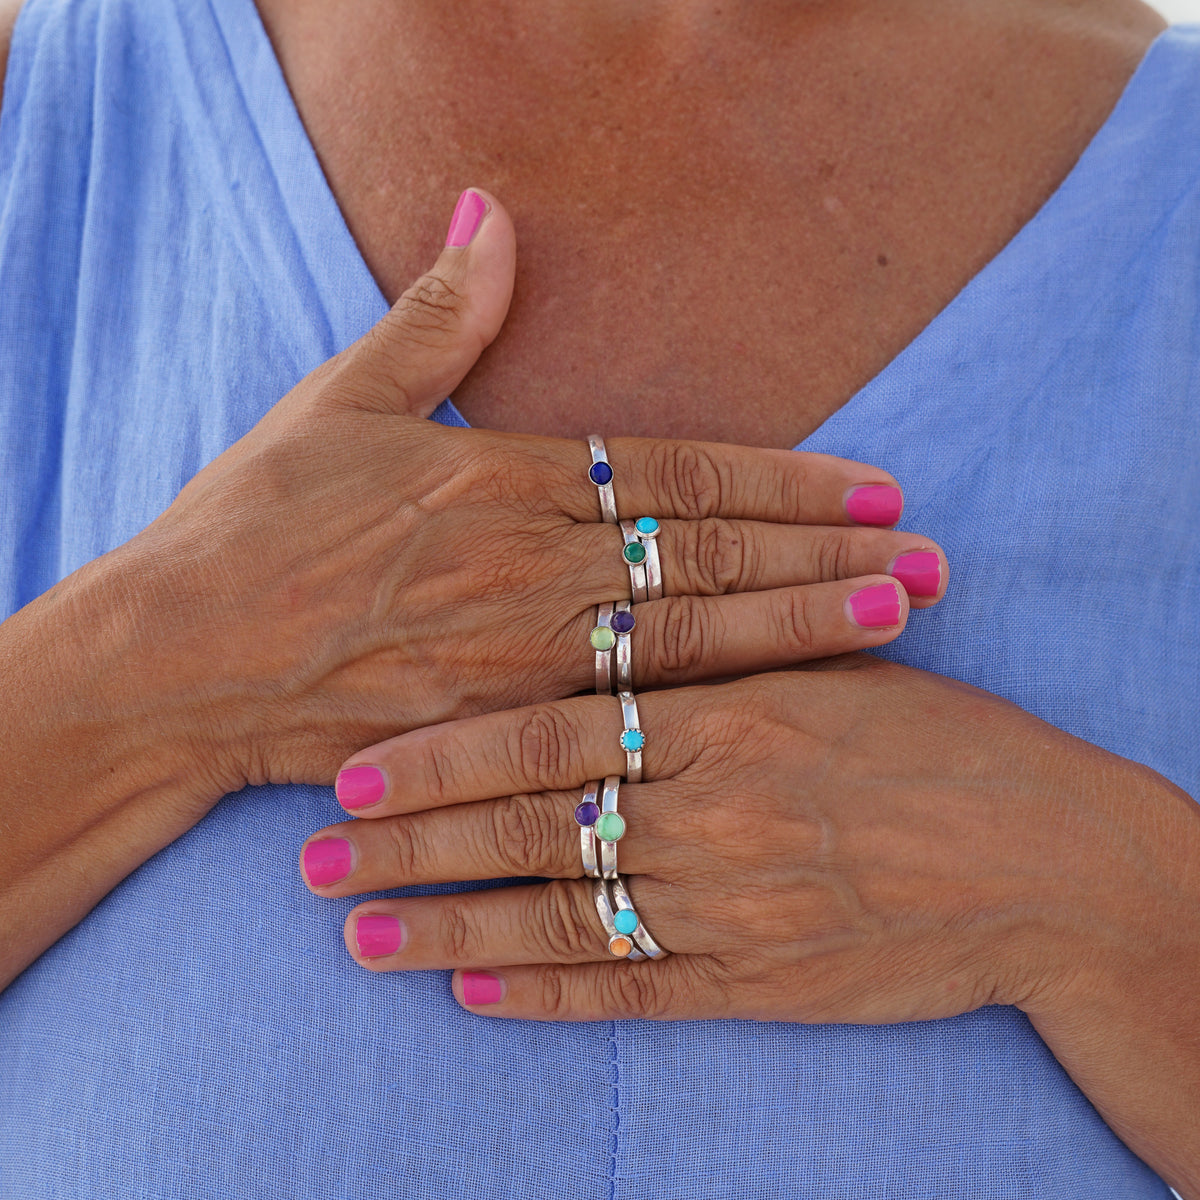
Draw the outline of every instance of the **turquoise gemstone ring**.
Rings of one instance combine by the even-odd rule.
[[[623,913],[630,913],[636,924],[629,934],[636,945],[647,957],[655,959],[665,957],[669,952],[661,947],[649,933],[635,911],[623,879],[619,875],[611,883],[611,891],[614,904],[614,928],[623,933],[622,924],[629,924],[630,917],[621,918]]]
[[[641,517],[634,522],[634,528],[645,551],[645,559],[644,563],[647,589],[647,600],[657,600],[663,598],[661,564],[657,540],[661,529],[660,523],[653,517]]]
[[[620,744],[627,756],[626,782],[637,783],[642,781],[642,753],[646,740],[645,735],[640,728],[636,701],[631,691],[621,691],[617,694],[621,704],[625,728],[620,737]]]

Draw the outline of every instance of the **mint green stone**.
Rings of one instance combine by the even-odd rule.
[[[639,543],[632,543],[624,547],[623,554],[626,562],[635,565],[639,565],[644,562],[647,556],[647,552],[645,547]]]
[[[590,632],[589,639],[592,647],[598,651],[607,651],[612,649],[616,642],[616,636],[612,630],[605,626],[597,626]]]
[[[619,840],[625,832],[625,821],[617,812],[603,813],[594,826],[596,835],[604,842],[613,843]]]

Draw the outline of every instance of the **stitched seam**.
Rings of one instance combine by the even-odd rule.
[[[611,1075],[610,1120],[610,1150],[608,1192],[608,1200],[617,1200],[616,1185],[620,1119],[620,1078],[617,1041],[617,1026],[615,1021],[610,1023],[609,1039]]]

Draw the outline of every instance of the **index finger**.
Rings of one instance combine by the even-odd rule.
[[[880,468],[828,455],[706,442],[631,438],[606,439],[607,459],[614,473],[611,482],[620,516],[689,519],[720,517],[796,524],[893,526],[901,517],[904,497],[894,477]],[[568,472],[555,472],[555,497],[567,513],[582,521],[600,519],[596,487],[587,474],[593,462],[585,441],[569,452]],[[560,465],[562,448],[570,443],[556,442]],[[577,464],[577,484],[569,471]]]

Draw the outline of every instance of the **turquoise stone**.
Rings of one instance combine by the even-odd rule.
[[[659,522],[655,518],[649,517],[641,517],[635,523],[635,529],[638,534],[643,537],[650,538],[656,537],[660,530]]]
[[[614,927],[622,934],[630,935],[638,928],[639,920],[635,912],[631,909],[620,909],[614,915]]]
[[[642,750],[645,744],[645,735],[639,730],[625,730],[621,735],[620,740],[620,744],[623,749],[628,752],[634,752]]]
[[[619,840],[625,832],[625,820],[618,813],[610,812],[601,815],[596,822],[594,828],[596,836],[606,843],[613,843]]]
[[[626,562],[635,565],[639,565],[643,563],[647,556],[647,552],[644,546],[639,543],[632,543],[625,546],[623,552],[623,556]]]

